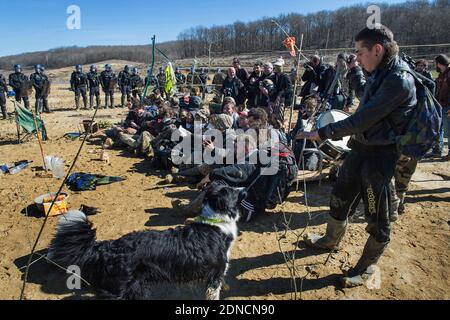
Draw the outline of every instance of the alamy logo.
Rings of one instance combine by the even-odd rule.
[[[367,27],[370,29],[379,29],[381,26],[381,9],[379,6],[375,5],[372,5],[367,8],[367,13],[370,14],[371,14],[367,20]]]
[[[66,274],[70,274],[66,282],[66,285],[69,290],[80,290],[81,288],[81,271],[80,267],[75,265],[72,265],[67,268]]]
[[[66,23],[67,29],[72,30],[80,30],[81,28],[81,10],[79,6],[75,5],[71,5],[67,8],[66,13],[70,15],[67,19]]]

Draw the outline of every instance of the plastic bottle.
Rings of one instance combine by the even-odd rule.
[[[64,160],[60,158],[54,157],[52,160],[52,171],[55,178],[60,179],[64,177],[65,173],[65,169]]]
[[[9,169],[9,173],[13,175],[18,173],[29,166],[29,164],[27,163],[23,163],[19,164],[19,165]]]
[[[51,170],[54,177],[58,179],[60,179],[64,177],[65,173],[65,169],[64,160],[60,158],[53,156],[46,156],[44,159],[45,165],[45,169],[47,170]]]

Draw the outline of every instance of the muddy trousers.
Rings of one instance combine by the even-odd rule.
[[[383,152],[361,153],[352,151],[345,160],[339,172],[338,179],[332,191],[330,207],[330,214],[335,220],[344,221],[354,212],[354,205],[362,198],[364,205],[368,223],[367,231],[372,236],[380,243],[388,243],[390,240],[390,227],[391,199],[390,184],[394,174],[398,157],[397,153],[393,152]]]
[[[81,87],[76,89],[75,90],[75,99],[76,109],[78,110],[80,106],[79,107],[80,101],[80,96],[82,97],[83,101],[84,108],[87,109],[87,88],[85,87]]]
[[[23,105],[26,109],[30,110],[30,106],[29,97],[27,96],[21,96],[20,93],[21,92],[15,91],[15,99],[17,102],[21,102],[23,99]]]
[[[90,96],[89,102],[91,110],[93,108],[94,104],[94,96],[96,99],[96,108],[99,108],[101,104],[100,91],[99,87],[91,87],[89,92]]]
[[[120,88],[121,94],[121,107],[125,107],[125,101],[130,102],[131,100],[131,90],[130,86],[124,86]]]
[[[37,90],[35,97],[35,102],[36,100],[35,106],[35,110],[36,114],[40,114],[43,112],[50,113],[50,111],[48,103],[48,97],[43,94],[42,92],[38,91]]]
[[[114,108],[114,91],[113,89],[111,90],[106,90],[105,93],[105,108],[111,107],[109,108]],[[108,106],[108,102],[110,103]]]

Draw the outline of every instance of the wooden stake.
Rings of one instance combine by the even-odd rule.
[[[47,172],[47,169],[45,163],[45,159],[43,147],[42,145],[41,134],[39,129],[38,126],[35,113],[31,110],[31,114],[32,112],[35,127],[38,140],[40,149],[43,162],[43,167],[46,172]]]

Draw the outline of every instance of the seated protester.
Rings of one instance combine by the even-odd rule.
[[[269,124],[268,129],[272,131],[277,134],[278,139],[283,143],[287,145],[288,143],[288,139],[287,135],[285,131],[285,125],[277,114],[272,114],[269,118]]]
[[[250,127],[248,119],[248,110],[244,110],[239,113],[239,119],[238,128],[246,132]]]
[[[237,108],[235,103],[230,101],[231,102],[227,102],[223,107],[223,113],[232,117],[233,119],[233,123],[232,127],[233,129],[237,129],[239,126],[239,115],[237,112]]]
[[[256,165],[252,164],[248,164],[248,155],[256,151],[257,151],[257,145],[255,139],[250,135],[243,134],[236,137],[236,144],[234,145],[235,157],[239,155],[243,155],[243,159],[238,159],[237,163],[241,163],[240,167],[235,168],[235,165],[223,166],[219,166],[216,168],[208,168],[209,170],[202,171],[202,181],[197,185],[200,187],[205,187],[206,185],[215,181],[221,180],[221,183],[231,185],[229,186],[237,187],[244,183],[248,180],[250,175],[255,171]],[[206,190],[203,190],[194,200],[190,201],[174,200],[172,203],[173,208],[177,209],[188,217],[193,217],[201,212],[203,200],[206,194]],[[222,178],[229,173],[229,180]],[[217,180],[215,175],[211,173],[216,171],[218,179]],[[238,171],[237,176],[234,176],[236,171]],[[205,168],[200,168],[196,170],[202,170]],[[248,166],[245,165],[246,162]]]
[[[421,59],[416,62],[416,66],[415,71],[418,73],[431,80],[434,80],[431,73],[428,70],[428,63],[425,59]]]
[[[212,152],[213,156],[217,156],[218,160],[219,158],[223,159],[223,162],[218,164],[224,164],[228,153],[226,148],[230,145],[233,145],[236,137],[233,127],[233,118],[226,114],[220,114],[218,115],[212,115],[210,118],[210,124],[209,128],[212,129],[219,130],[222,134],[222,138],[223,145],[217,145],[214,141],[208,140],[204,140],[204,148]]]
[[[193,133],[194,129],[194,114],[195,112],[184,110],[186,109],[182,109],[179,114],[178,120],[177,125],[178,123],[178,127],[181,127],[192,133]]]
[[[155,88],[152,94],[146,98],[145,103],[147,105],[161,105],[165,101],[161,94],[161,92],[159,88]]]
[[[263,74],[262,70],[263,66],[262,62],[258,62],[253,66],[253,71],[250,75],[245,85],[246,85],[247,95],[247,108],[251,109],[252,108],[257,107],[257,98],[259,94],[260,90],[260,83],[263,79]]]
[[[305,148],[311,149],[315,149],[315,145],[310,141],[303,139],[299,140],[295,140],[295,136],[300,132],[304,130],[304,120],[308,120],[317,108],[318,102],[315,96],[310,96],[304,103],[304,109],[299,110],[299,113],[296,125],[290,134],[289,140],[293,142],[293,150],[297,164],[300,169],[305,170],[313,171],[317,170],[320,158],[320,153],[312,151],[310,152],[304,152]]]
[[[148,123],[150,123],[153,118],[153,114],[146,113],[142,104],[140,104],[136,111],[130,112],[125,121],[125,130],[121,130],[118,134],[118,137],[121,143],[129,147],[130,152],[137,152],[146,156],[152,156],[152,151],[150,143],[153,137],[148,131]]]
[[[104,147],[109,148],[113,147],[116,143],[120,142],[119,134],[123,133],[124,134],[137,135],[143,124],[143,123],[149,119],[150,115],[145,111],[144,106],[138,99],[132,98],[131,108],[125,120],[121,126],[114,126],[110,129],[100,131],[92,135],[92,139],[96,139],[100,138],[106,141]]]
[[[235,100],[237,105],[243,105],[245,101],[245,87],[241,80],[236,76],[236,70],[233,68],[229,68],[227,77],[222,84],[221,93],[224,97],[231,97]]]
[[[264,213],[266,209],[274,209],[278,204],[282,204],[287,198],[291,187],[297,177],[298,171],[292,151],[286,146],[280,143],[277,147],[276,152],[272,152],[272,161],[269,165],[276,163],[277,174],[263,174],[266,167],[258,161],[253,164],[251,155],[258,151],[256,142],[252,135],[247,134],[243,134],[236,137],[235,152],[236,156],[242,155],[245,157],[238,160],[236,164],[220,167],[213,170],[199,183],[199,187],[204,187],[213,182],[219,182],[233,187],[242,188],[246,188],[247,195],[241,203],[241,219],[248,222],[256,214],[260,214]],[[202,207],[205,191],[203,191],[199,196],[187,205],[180,207],[181,203],[176,201],[173,204],[175,208],[182,209],[183,213],[193,216],[199,213]]]

